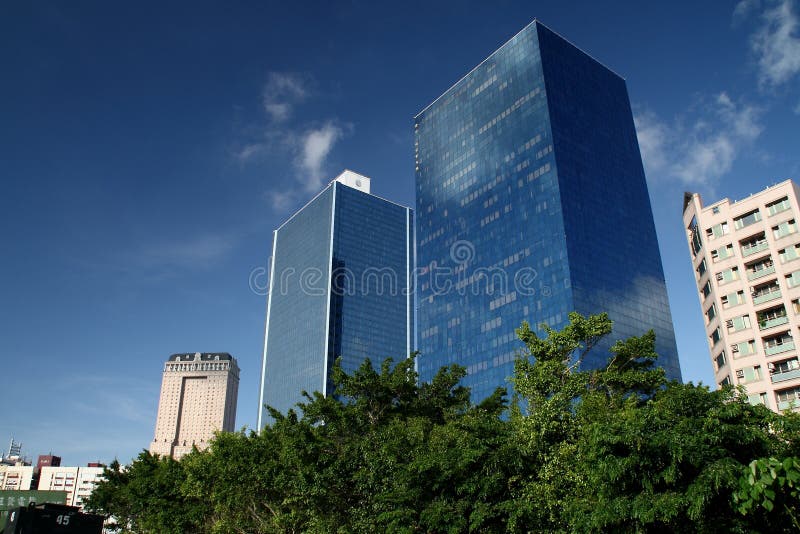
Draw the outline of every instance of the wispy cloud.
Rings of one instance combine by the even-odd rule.
[[[294,73],[271,72],[262,90],[262,108],[264,115],[258,127],[250,127],[244,138],[232,152],[232,157],[241,166],[262,165],[269,161],[270,169],[278,168],[283,164],[288,167],[289,173],[282,189],[267,191],[264,196],[276,211],[287,211],[302,196],[319,191],[328,178],[333,176],[328,162],[336,144],[353,132],[353,126],[334,117],[319,121],[294,121],[296,107],[319,94],[311,89],[315,84],[311,76]]]
[[[294,106],[308,98],[310,91],[310,78],[301,74],[282,72],[271,72],[262,92],[263,109],[273,122],[283,122],[291,117]]]
[[[751,145],[764,130],[759,119],[763,111],[750,104],[734,102],[727,93],[723,92],[710,99],[704,99],[698,107],[698,112],[691,121],[687,121],[686,115],[677,116],[671,121],[665,121],[649,110],[639,111],[634,118],[646,171],[651,182],[676,181],[688,186],[713,188],[718,179],[730,171],[734,162],[743,149]]]
[[[761,0],[742,0],[734,7],[733,18],[734,25],[741,22],[751,13],[761,7]]]
[[[759,86],[763,89],[773,89],[788,82],[800,72],[800,20],[796,12],[793,0],[779,0],[766,3],[766,7],[758,18],[759,23],[751,39],[751,49],[755,56],[759,71]],[[734,20],[761,8],[761,2],[751,0],[738,3],[734,12]]]
[[[301,137],[298,165],[300,172],[298,176],[300,181],[308,192],[314,192],[320,189],[327,174],[325,166],[328,157],[336,142],[345,135],[345,128],[329,121],[317,128],[313,128],[306,131]]]

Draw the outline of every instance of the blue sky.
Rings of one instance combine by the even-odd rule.
[[[242,370],[237,426],[255,426],[266,297],[249,287],[269,258],[271,230],[345,167],[373,177],[373,193],[413,206],[413,116],[535,17],[625,77],[637,119],[685,380],[712,384],[713,378],[681,220],[682,192],[699,191],[708,202],[727,196],[736,199],[787,178],[800,178],[800,7],[795,0],[738,2],[530,2],[170,2],[5,2],[0,5],[0,244],[0,352],[2,359],[0,445],[13,435],[31,457],[51,451],[73,465],[93,460],[130,459],[152,439],[163,361],[174,352],[227,351],[237,357]]]

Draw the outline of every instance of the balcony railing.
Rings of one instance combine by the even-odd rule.
[[[765,241],[752,246],[742,246],[742,256],[745,257],[752,255],[769,248],[769,243]]]
[[[768,329],[777,326],[785,324],[789,322],[788,316],[781,317],[777,317],[772,319],[763,320],[759,320],[759,329],[762,330]]]
[[[753,272],[749,272],[747,276],[750,281],[775,273],[775,268],[773,264],[772,266],[763,269],[758,271]]]
[[[794,341],[790,341],[777,345],[769,346],[765,346],[765,354],[769,356],[770,355],[778,354],[792,350],[795,348]]]
[[[781,372],[776,372],[771,375],[771,381],[774,383],[789,380],[800,377],[800,369],[792,369],[792,370]]]
[[[765,293],[754,297],[752,302],[756,305],[760,304],[777,299],[781,297],[781,290],[775,290],[768,293]]]

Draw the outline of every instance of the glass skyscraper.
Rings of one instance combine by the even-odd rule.
[[[484,398],[513,375],[513,360],[522,347],[514,332],[525,319],[535,328],[542,322],[556,328],[564,326],[572,309],[586,315],[606,311],[614,321],[614,335],[585,362],[590,367],[604,364],[612,341],[655,330],[660,362],[671,378],[680,379],[679,363],[652,213],[625,80],[535,20],[415,117],[415,143],[418,276],[418,367],[422,380],[429,380],[441,366],[455,362],[468,368],[463,383],[472,389],[474,401]]]
[[[258,427],[262,428],[269,420],[264,403],[285,413],[302,399],[301,391],[331,393],[330,371],[336,358],[341,357],[343,369],[353,372],[367,357],[376,365],[391,356],[397,360],[408,356],[413,349],[414,337],[413,299],[411,277],[414,261],[413,210],[370,194],[370,179],[346,170],[312,200],[274,231],[263,358]]]

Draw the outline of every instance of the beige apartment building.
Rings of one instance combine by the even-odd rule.
[[[47,491],[67,491],[66,505],[75,506],[82,509],[85,501],[91,493],[96,485],[103,478],[104,466],[93,464],[85,467],[49,466],[42,467],[39,476],[38,490]]]
[[[154,439],[150,447],[151,453],[178,459],[191,451],[194,445],[201,450],[207,447],[215,431],[233,431],[235,424],[239,377],[239,369],[235,359],[228,353],[189,353],[172,355],[166,363],[164,369]]]
[[[796,218],[800,217],[799,188],[793,181],[787,180],[736,202],[725,199],[705,207],[698,194],[686,193],[684,197],[683,216],[717,384],[743,385],[752,404],[761,403],[776,411],[800,407],[800,366],[794,337],[800,334],[800,237]]]
[[[35,467],[27,465],[0,465],[0,490],[30,490]]]

